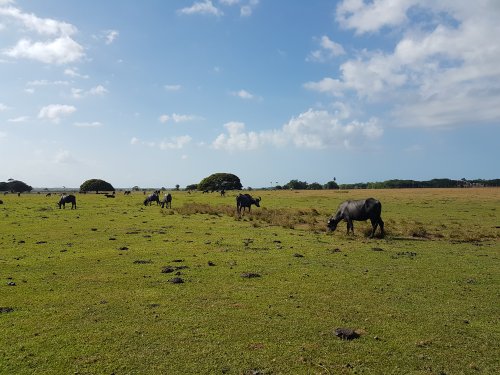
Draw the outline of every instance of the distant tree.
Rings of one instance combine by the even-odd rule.
[[[308,183],[304,181],[300,181],[295,179],[296,180],[292,180],[286,184],[284,186],[285,189],[304,190],[308,188]]]
[[[226,190],[242,190],[242,185],[239,178],[236,175],[228,173],[215,173],[203,179],[197,186],[198,190],[209,190],[214,191],[223,189]]]
[[[179,191],[180,185],[178,184],[175,185],[175,190],[178,191]]]
[[[98,191],[113,191],[115,190],[113,186],[109,183],[103,180],[99,179],[92,179],[85,181],[80,187],[80,191],[84,192],[95,191],[97,195]]]
[[[336,182],[334,177],[334,180],[332,181],[327,182],[325,185],[325,189],[329,189],[338,190],[339,188],[338,184]]]
[[[140,191],[140,190],[139,186],[135,186],[131,189],[134,191]]]
[[[320,184],[316,182],[309,184],[308,187],[309,190],[322,190],[323,188],[324,187]]]
[[[8,182],[0,182],[0,191],[21,192],[30,192],[33,188],[25,183],[24,182],[12,179],[9,179]]]
[[[186,190],[197,190],[198,188],[198,184],[191,184],[186,186]]]

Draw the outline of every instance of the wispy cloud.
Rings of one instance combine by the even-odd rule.
[[[0,112],[1,112],[5,111],[9,109],[9,107],[3,103],[0,103]]]
[[[166,139],[159,142],[142,140],[136,137],[133,137],[130,142],[131,145],[140,145],[148,147],[156,148],[156,147],[162,150],[178,150],[183,148],[192,141],[192,137],[188,135],[184,135],[182,136],[177,136]]]
[[[107,45],[111,44],[118,38],[119,34],[120,33],[116,30],[107,30],[105,33],[105,42]]]
[[[221,10],[214,6],[211,0],[207,0],[200,2],[195,2],[192,6],[183,8],[177,11],[179,14],[188,15],[198,14],[207,15],[211,15],[219,17],[223,15],[223,12]]]
[[[247,91],[248,90],[240,89],[242,90],[231,92],[231,94],[232,96],[239,97],[239,98],[249,100],[256,99],[257,97],[253,94]]]
[[[28,116],[18,116],[20,117],[12,118],[11,118],[6,121],[13,123],[22,123],[27,121],[31,118]]]
[[[89,75],[84,75],[80,73],[79,73],[77,68],[68,68],[64,70],[64,74],[70,77],[77,78],[89,79]]]
[[[177,91],[181,90],[182,86],[178,84],[166,84],[168,85],[164,85],[165,90],[170,91]]]
[[[75,122],[73,125],[77,127],[88,128],[94,128],[101,127],[104,125],[100,122],[96,121],[92,122]]]
[[[168,123],[166,122],[172,121],[176,123],[186,122],[199,120],[203,120],[203,118],[199,116],[195,115],[185,115],[173,113],[174,114],[170,115],[164,114],[159,117],[159,121],[163,123]]]
[[[89,96],[101,96],[106,94],[109,92],[105,87],[101,85],[98,85],[86,91],[82,89],[76,88],[72,88],[71,91],[73,98],[78,99],[80,99]]]
[[[343,55],[346,53],[344,49],[340,44],[333,41],[327,36],[322,36],[319,40],[320,49],[312,51],[306,59],[306,61],[321,62],[325,62],[334,58],[335,57]]]

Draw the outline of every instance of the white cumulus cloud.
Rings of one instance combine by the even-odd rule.
[[[52,104],[42,108],[38,114],[38,118],[42,119],[46,119],[56,123],[60,122],[61,118],[70,115],[76,111],[76,107],[69,105]]]
[[[365,122],[356,121],[344,122],[345,114],[332,114],[327,111],[319,111],[311,109],[293,118],[281,128],[258,132],[245,130],[245,124],[240,122],[229,122],[224,125],[226,132],[219,135],[211,144],[212,148],[220,150],[237,151],[246,151],[259,149],[267,145],[274,147],[279,147],[291,144],[298,148],[313,149],[340,148],[350,145],[362,144],[366,141],[377,139],[383,135],[383,129],[378,123],[377,119],[373,118]]]
[[[56,39],[44,42],[33,42],[28,39],[21,39],[15,46],[8,49],[3,53],[6,55],[15,58],[24,58],[36,60],[48,64],[62,64],[74,62],[80,60],[84,55],[83,47],[68,36],[64,36]]]

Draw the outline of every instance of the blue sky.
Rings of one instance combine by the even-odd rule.
[[[117,187],[184,187],[218,171],[239,175],[244,188],[282,185],[293,179],[324,184],[335,177],[339,183],[379,181],[395,178],[425,180],[435,178],[499,178],[500,142],[500,3],[496,0],[354,0],[334,1],[264,0],[106,1],[46,0],[42,1],[0,0],[0,181],[16,178],[36,187],[78,186],[89,178],[102,178]]]

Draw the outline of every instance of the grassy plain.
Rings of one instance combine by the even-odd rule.
[[[142,206],[143,194],[110,198],[95,194],[77,195],[78,210],[58,210],[55,198],[39,194],[2,196],[4,204],[0,206],[0,374],[391,374],[500,374],[500,189],[403,190],[349,191],[257,191],[252,193],[262,197],[262,206],[239,218],[235,213],[234,192],[224,198],[214,194],[173,192],[173,209]],[[342,223],[334,234],[325,233],[325,222],[342,200],[365,198],[372,195],[382,201],[387,237],[367,240],[370,224],[355,222],[355,236],[347,236]],[[350,341],[341,340],[333,334],[338,327],[355,328],[361,337]],[[183,279],[184,283],[171,283],[174,277]]]

